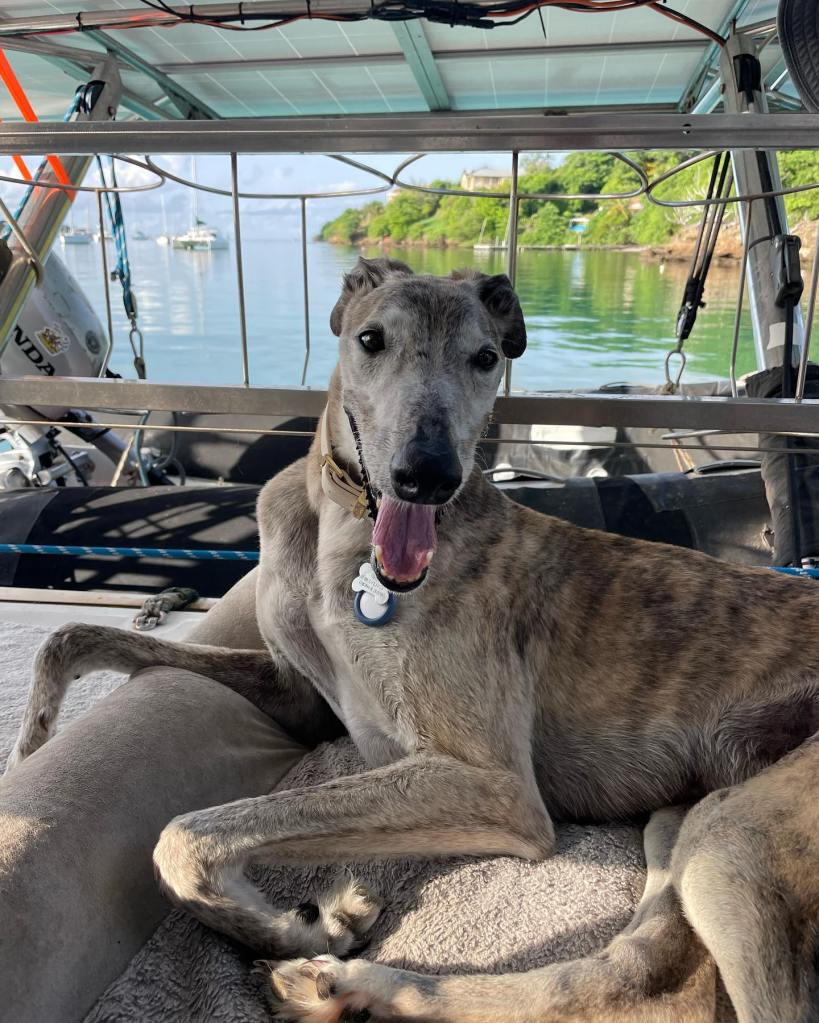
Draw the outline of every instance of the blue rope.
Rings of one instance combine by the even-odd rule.
[[[39,181],[43,172],[48,165],[47,161],[44,157],[35,173],[32,180],[28,185],[13,215],[18,222],[30,196],[35,188],[35,183]],[[84,97],[85,86],[80,86],[75,91],[74,96],[63,118],[63,122],[68,122],[77,111]],[[6,224],[0,233],[0,238],[7,239],[11,233],[11,224]]]
[[[117,254],[117,265],[112,275],[120,280],[123,293],[123,303],[127,317],[134,326],[137,314],[135,298],[132,291],[130,263],[129,262],[122,209],[119,192],[110,193],[106,191],[103,194]],[[117,186],[114,158],[110,155],[106,157],[110,171],[112,187]],[[109,187],[101,156],[97,154],[96,158],[103,186]]]
[[[260,556],[258,551],[180,549],[168,549],[141,547],[99,547],[93,546],[25,544],[0,543],[0,553],[84,556],[111,556],[137,558],[160,558],[194,560],[237,561],[258,561]]]
[[[196,560],[229,560],[258,561],[260,557],[259,551],[172,549],[137,547],[98,547],[70,545],[53,545],[0,543],[0,553],[59,555],[81,556],[94,555],[140,558],[162,558]],[[819,568],[800,568],[785,566],[775,566],[772,570],[789,575],[815,579],[819,579]]]

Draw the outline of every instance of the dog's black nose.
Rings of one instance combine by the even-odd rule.
[[[413,440],[395,453],[390,463],[391,479],[397,497],[405,502],[425,504],[443,504],[453,496],[462,481],[462,467],[456,453],[445,440]]]

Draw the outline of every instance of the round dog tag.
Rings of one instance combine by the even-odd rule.
[[[364,624],[371,626],[380,626],[386,624],[394,616],[396,601],[395,595],[390,593],[387,602],[383,604],[379,603],[370,593],[363,591],[356,594],[354,609],[357,619]]]
[[[356,618],[364,624],[372,626],[380,626],[386,624],[394,615],[396,603],[396,597],[380,583],[370,563],[364,563],[360,567],[358,576],[352,581],[351,588],[356,594],[354,606]]]

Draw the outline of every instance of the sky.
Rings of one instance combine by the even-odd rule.
[[[284,195],[302,192],[345,192],[357,189],[386,185],[381,179],[329,157],[244,155],[239,157],[239,190]],[[163,208],[169,234],[180,233],[191,225],[194,212],[191,189],[168,181],[161,188],[124,194],[122,200],[126,230],[140,229],[151,235],[164,233]],[[300,205],[297,197],[277,200],[242,200],[242,236],[249,238],[299,238],[300,229]],[[506,154],[467,154],[437,154],[425,156],[402,174],[403,181],[425,183],[438,178],[457,180],[463,170],[485,166],[507,167],[512,159]],[[313,200],[307,202],[308,234],[313,238],[324,222],[333,219],[346,207],[385,197],[381,195]],[[208,155],[196,157],[196,177],[200,184],[223,189],[230,189],[230,168],[228,155]],[[198,216],[232,236],[231,197],[198,193]],[[96,202],[93,194],[79,194],[72,215],[75,226],[96,230]],[[120,185],[141,186],[157,179],[145,170],[118,161],[117,175]],[[190,156],[157,156],[157,164],[181,177],[192,178],[194,164]],[[356,159],[390,175],[405,155],[362,155]],[[0,180],[0,195],[13,211],[23,188]],[[7,156],[0,159],[0,175],[16,178],[20,175]],[[95,168],[87,175],[86,184],[95,184],[99,181]],[[27,161],[32,172],[36,167],[36,157]]]

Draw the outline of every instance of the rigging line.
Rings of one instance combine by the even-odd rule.
[[[264,427],[232,427],[172,425],[168,424],[152,426],[139,423],[112,422],[103,424],[109,429],[120,429],[124,431],[143,430],[147,432],[209,433],[263,436],[287,438],[292,437],[314,438],[315,430],[288,430]],[[573,440],[491,437],[483,437],[481,443],[498,445],[505,444],[569,448],[577,448],[578,442]],[[627,440],[629,441],[608,441],[602,446],[610,448],[674,450],[678,448],[702,451],[702,443],[682,444],[677,441],[662,443]],[[10,425],[55,426],[65,429],[68,425],[65,420],[26,419],[6,417],[4,421]],[[758,445],[708,445],[708,451],[742,452],[759,453],[765,450]],[[779,431],[776,436],[813,439],[819,435],[812,433],[797,433],[793,431]],[[778,453],[804,453],[804,448],[778,448]],[[750,431],[735,434],[744,438],[755,435]],[[714,432],[726,435],[724,430]]]

